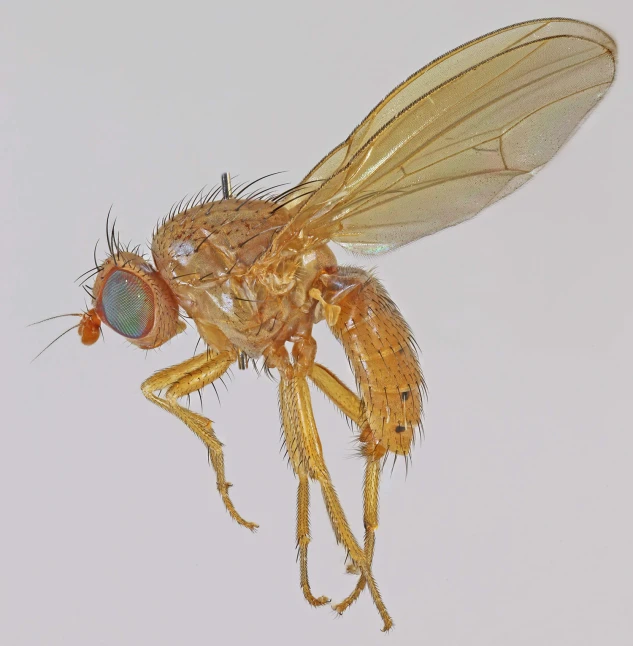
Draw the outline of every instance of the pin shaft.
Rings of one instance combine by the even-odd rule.
[[[221,176],[221,183],[222,187],[223,199],[228,199],[232,197],[232,190],[231,183],[230,174],[225,172]]]

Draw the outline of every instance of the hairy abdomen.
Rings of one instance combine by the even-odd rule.
[[[341,308],[338,320],[330,327],[343,346],[355,375],[371,432],[365,431],[360,435],[367,452],[379,457],[388,451],[407,455],[414,438],[414,434],[421,423],[422,405],[422,392],[425,387],[411,331],[397,307],[378,280],[363,270],[349,267],[341,267],[327,279],[326,295]]]

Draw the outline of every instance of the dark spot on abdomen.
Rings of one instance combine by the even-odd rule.
[[[401,433],[405,431],[406,430],[405,426],[399,425],[397,427],[396,425],[395,432],[397,433]]]

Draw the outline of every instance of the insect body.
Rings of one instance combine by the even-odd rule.
[[[387,631],[393,624],[375,584],[371,566],[378,518],[378,492],[382,458],[390,453],[407,455],[421,421],[423,382],[411,330],[379,281],[361,269],[338,266],[327,243],[334,241],[360,254],[379,254],[463,221],[520,187],[553,156],[609,88],[615,72],[615,44],[609,36],[592,25],[565,19],[546,19],[519,24],[491,33],[440,57],[392,91],[343,142],[321,161],[297,187],[266,200],[259,194],[232,193],[226,176],[221,200],[218,192],[199,199],[165,219],[152,238],[152,264],[139,254],[119,248],[113,232],[109,238],[110,256],[98,266],[93,288],[93,308],[83,317],[78,329],[85,343],[95,342],[101,321],[140,348],[156,348],[183,330],[182,311],[191,318],[208,349],[184,362],[156,373],[141,385],[146,398],[180,418],[206,445],[224,504],[235,521],[253,530],[256,525],[243,519],[232,504],[225,475],[223,448],[209,420],[181,405],[179,399],[215,381],[236,361],[243,369],[250,359],[263,358],[267,369],[278,369],[282,425],[290,461],[298,479],[297,530],[301,587],[308,602],[317,607],[330,600],[312,595],[307,571],[309,480],[318,481],[336,538],[346,550],[359,580],[349,596],[333,607],[342,614],[367,586]],[[362,547],[351,531],[325,465],[311,406],[308,380],[312,381],[359,427],[358,444],[366,462],[364,489],[364,542]],[[312,327],[324,320],[344,348],[356,377],[358,392],[351,391],[331,371],[317,363]]]

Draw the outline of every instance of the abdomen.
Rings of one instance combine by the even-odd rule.
[[[360,437],[366,444],[366,450],[378,457],[389,451],[404,455],[409,452],[416,429],[421,425],[423,379],[411,331],[399,310],[379,281],[361,269],[342,267],[328,281],[328,290],[346,294],[339,300],[335,298],[334,302],[341,307],[340,315],[332,330],[343,346],[355,375],[366,415],[373,437]]]

